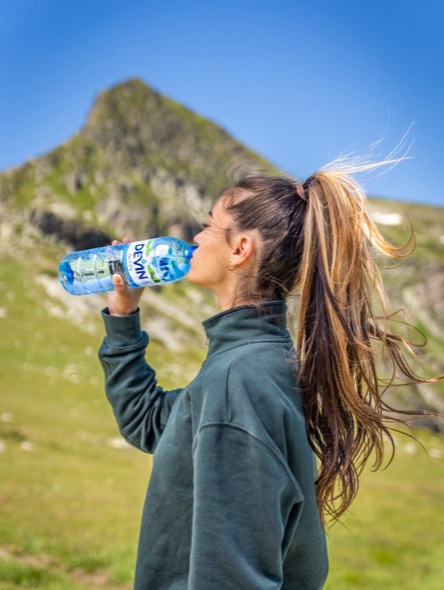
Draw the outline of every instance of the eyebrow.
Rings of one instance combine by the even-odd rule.
[[[211,209],[208,213],[209,217],[213,217],[213,213]]]

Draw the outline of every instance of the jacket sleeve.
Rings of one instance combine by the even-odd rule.
[[[127,317],[110,316],[105,309],[102,313],[105,325],[106,336],[99,351],[99,357],[105,373],[105,388],[108,399],[111,404],[121,434],[127,441],[143,451],[152,453],[156,447],[169,416],[173,404],[181,390],[164,391],[157,383],[155,372],[145,360],[145,351],[149,341],[148,335],[141,330],[139,311]]]
[[[279,590],[283,582],[282,564],[297,525],[303,501],[302,493],[296,481],[292,479],[277,455],[265,443],[234,424],[220,423],[204,426],[197,436],[193,452],[194,470],[194,504],[189,586],[190,590],[247,590],[254,588],[264,590]]]

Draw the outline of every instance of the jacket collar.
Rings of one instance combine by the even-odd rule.
[[[290,337],[287,327],[286,315],[287,311],[287,306],[284,300],[265,302],[259,306],[249,305],[235,307],[219,313],[204,321],[203,325],[209,344],[208,356],[245,344],[252,341],[288,338]]]

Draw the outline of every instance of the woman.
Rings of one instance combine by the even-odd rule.
[[[186,388],[165,392],[157,383],[153,369],[144,361],[148,337],[140,328],[138,307],[141,291],[128,290],[119,276],[114,277],[115,290],[110,296],[108,309],[103,312],[107,335],[100,352],[106,378],[106,389],[122,435],[136,447],[156,455],[142,518],[135,583],[136,590],[316,590],[324,587],[328,566],[324,528],[325,516],[337,519],[352,502],[358,487],[358,475],[373,450],[380,465],[386,436],[390,439],[376,373],[376,358],[381,352],[412,381],[420,382],[403,359],[399,346],[404,339],[389,334],[371,309],[375,293],[384,304],[371,248],[394,258],[407,254],[385,242],[365,212],[365,197],[359,185],[344,170],[324,169],[300,184],[286,177],[248,177],[222,192],[203,229],[194,239],[197,246],[188,277],[191,282],[214,292],[221,312],[203,323],[209,342],[208,355],[197,377]],[[296,351],[286,324],[286,299],[296,291],[300,294]]]

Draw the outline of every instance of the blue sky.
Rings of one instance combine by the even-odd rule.
[[[292,175],[302,178],[335,157],[352,152],[377,159],[386,157],[406,135],[401,152],[408,150],[409,158],[384,175],[365,179],[368,192],[383,197],[444,206],[443,170],[444,161],[444,0],[268,0],[207,1],[201,0],[2,0],[0,7],[0,170],[19,164],[62,143],[81,128],[97,93],[127,78],[138,77],[162,93],[221,125],[232,135]]]

